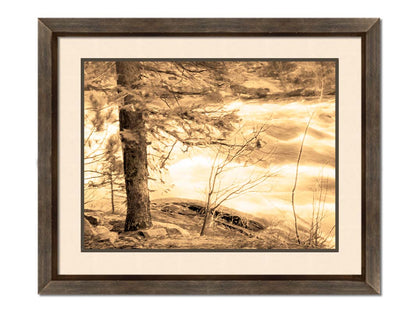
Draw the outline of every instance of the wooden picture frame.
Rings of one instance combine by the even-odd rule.
[[[38,293],[43,294],[381,294],[380,270],[380,177],[380,19],[353,19],[61,19],[41,18],[38,23],[38,103],[39,107],[38,124],[38,256]],[[58,240],[57,236],[58,210],[58,54],[58,37],[84,37],[129,37],[133,36],[182,37],[332,37],[357,37],[361,39],[362,89],[362,195],[361,219],[362,275],[62,275],[58,274]]]

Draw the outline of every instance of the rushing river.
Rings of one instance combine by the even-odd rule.
[[[276,153],[266,166],[245,167],[237,166],[223,176],[222,181],[224,186],[244,180],[254,172],[260,174],[266,170],[278,172],[277,176],[272,177],[251,191],[223,204],[238,210],[255,214],[260,213],[273,213],[278,210],[291,210],[291,193],[295,181],[296,167],[299,151],[306,126],[310,117],[311,121],[304,143],[303,152],[301,157],[295,199],[296,209],[305,213],[312,210],[314,201],[320,196],[322,208],[334,211],[335,203],[335,102],[319,102],[297,102],[281,104],[256,104],[236,102],[229,105],[229,109],[238,109],[242,122],[249,127],[253,127],[266,123],[268,125],[264,140],[269,148],[275,147]],[[184,153],[179,143],[172,151],[171,159],[168,165],[168,175],[165,179],[167,185],[172,186],[168,192],[158,188],[151,194],[152,198],[181,197],[202,200],[206,198],[207,188],[211,167],[215,157],[213,150],[193,148]]]

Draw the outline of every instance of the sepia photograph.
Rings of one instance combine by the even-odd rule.
[[[38,293],[44,295],[74,294],[93,295],[261,295],[326,295],[379,295],[381,291],[381,19],[374,18],[39,18],[38,26]]]
[[[326,251],[333,252],[338,250],[337,145],[338,59],[82,59],[82,99],[81,146],[82,180],[81,225],[82,251],[277,251]]]

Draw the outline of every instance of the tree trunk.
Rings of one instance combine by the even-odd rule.
[[[205,235],[207,226],[210,221],[211,212],[208,205],[207,205],[205,213],[204,220],[200,234],[200,236],[204,236]]]
[[[124,105],[120,107],[119,114],[120,131],[123,151],[123,155],[125,182],[127,199],[127,214],[125,224],[125,231],[131,231],[148,228],[152,226],[150,211],[150,205],[148,185],[147,150],[145,121],[143,117],[143,112],[137,107],[139,103],[134,97],[127,95],[124,99]],[[118,76],[117,83],[119,87],[128,88],[132,88],[132,82],[137,80],[138,73],[133,66],[127,62],[116,62],[116,67]]]

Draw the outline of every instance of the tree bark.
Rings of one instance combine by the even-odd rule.
[[[134,97],[127,95],[124,99],[124,105],[120,106],[119,115],[120,131],[122,144],[125,181],[127,200],[127,212],[125,224],[125,231],[133,231],[139,229],[145,229],[152,226],[150,211],[150,205],[148,185],[147,151],[146,130],[144,117],[137,101]],[[133,65],[126,62],[116,62],[117,75],[118,75],[117,83],[119,87],[128,88],[133,88],[132,83],[137,80],[138,72],[134,69]]]
[[[200,236],[204,236],[206,232],[206,228],[210,220],[209,220],[211,216],[211,212],[209,206],[209,202],[206,207],[204,219],[202,227],[200,234]]]

